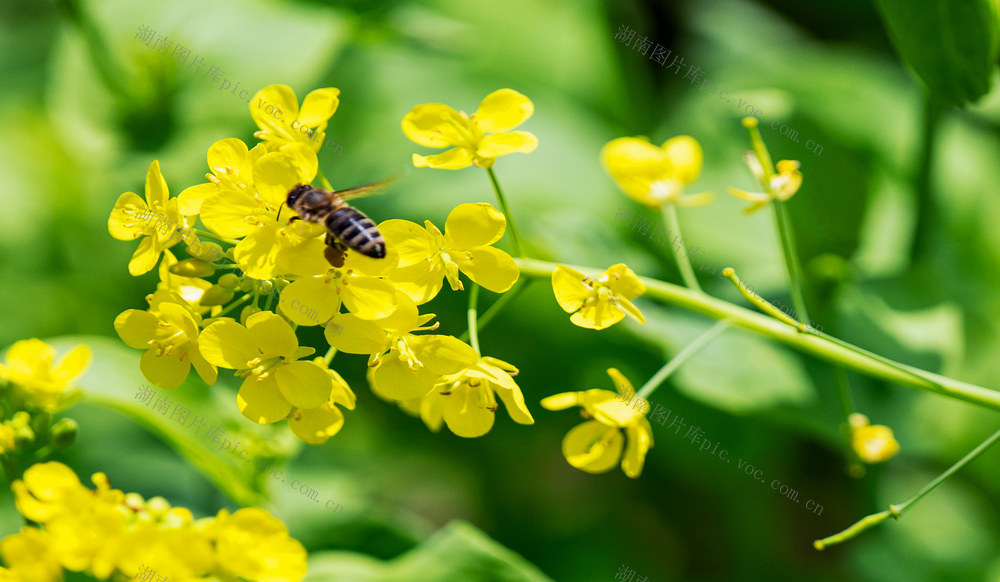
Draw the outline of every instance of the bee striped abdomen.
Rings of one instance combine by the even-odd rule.
[[[373,221],[359,211],[349,206],[345,206],[328,215],[325,220],[325,225],[330,232],[334,234],[349,248],[371,258],[385,258],[385,241]]]

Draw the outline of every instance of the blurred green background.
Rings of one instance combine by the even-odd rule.
[[[599,268],[624,261],[638,273],[679,282],[669,248],[640,237],[613,217],[626,200],[600,167],[597,153],[613,137],[644,134],[657,143],[681,133],[695,136],[705,149],[705,168],[693,191],[716,191],[715,204],[681,212],[686,242],[703,248],[710,264],[733,267],[764,297],[790,305],[770,212],[744,215],[725,187],[755,188],[740,156],[748,144],[737,100],[759,109],[763,134],[775,159],[800,159],[805,184],[789,205],[806,273],[810,316],[825,331],[891,358],[985,386],[1000,387],[1000,229],[1000,90],[962,108],[928,105],[925,86],[900,60],[876,5],[864,0],[838,2],[514,0],[508,2],[400,1],[37,2],[0,3],[0,314],[0,347],[30,337],[86,336],[98,355],[82,385],[96,396],[68,412],[81,424],[78,442],[61,457],[81,475],[106,471],[116,488],[166,498],[203,516],[236,504],[161,439],[164,422],[131,400],[141,385],[137,353],[120,344],[111,324],[118,312],[143,307],[156,275],[130,278],[126,266],[135,245],[111,239],[106,220],[119,193],[141,192],[148,163],[158,158],[172,194],[204,181],[206,149],[216,140],[234,136],[254,143],[247,103],[134,38],[147,25],[252,92],[272,83],[289,84],[299,96],[328,85],[343,91],[326,137],[343,147],[320,150],[320,168],[337,189],[373,181],[409,166],[411,152],[428,153],[404,137],[399,121],[416,103],[441,102],[471,112],[490,91],[509,86],[532,98],[536,114],[522,127],[540,138],[535,153],[501,158],[495,167],[523,234],[537,257]],[[895,430],[902,452],[861,479],[846,477],[842,420],[830,365],[740,331],[726,332],[651,397],[739,458],[800,492],[799,505],[657,424],[642,477],[631,481],[618,470],[595,476],[571,469],[560,453],[561,438],[581,420],[575,412],[545,412],[537,401],[556,392],[612,387],[604,370],[617,366],[637,387],[711,322],[699,316],[639,299],[648,324],[626,323],[600,333],[575,327],[555,303],[548,283],[535,283],[480,334],[483,352],[514,364],[536,424],[517,426],[501,411],[490,434],[473,440],[429,432],[420,421],[373,397],[364,380],[365,358],[340,353],[333,363],[359,395],[342,431],[322,447],[303,448],[286,471],[345,508],[343,513],[319,512],[296,492],[272,486],[267,503],[314,557],[312,580],[377,580],[377,568],[360,555],[386,561],[417,547],[432,566],[416,560],[395,579],[536,580],[611,581],[624,565],[652,581],[1000,581],[1000,451],[991,451],[902,518],[819,554],[810,544],[911,495],[999,426],[994,413],[850,374],[860,411]],[[398,217],[442,225],[450,209],[462,202],[495,201],[484,171],[411,170],[388,194],[356,204],[376,221]],[[235,434],[254,429],[235,412],[234,379],[224,373],[210,390],[194,378],[175,392]],[[701,69],[728,103],[614,39],[623,25]],[[446,292],[426,308],[455,336],[465,329],[464,295]],[[8,494],[0,499],[0,536],[16,531],[21,523]],[[729,282],[702,275],[706,292],[744,304]],[[260,433],[278,450],[292,450],[285,424]],[[478,552],[483,556],[456,578],[436,569]],[[799,144],[772,128],[774,121],[798,131]],[[460,526],[438,532],[455,519],[469,522],[484,534]],[[805,509],[806,499],[824,506],[820,513]]]

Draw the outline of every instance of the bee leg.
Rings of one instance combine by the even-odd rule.
[[[299,216],[294,216],[289,219],[289,223],[287,224],[290,224],[303,219]]]
[[[328,233],[327,234],[325,240],[327,246],[324,252],[324,255],[330,264],[337,268],[343,267],[345,254],[348,249],[340,240]]]

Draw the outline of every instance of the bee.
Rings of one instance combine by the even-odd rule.
[[[348,205],[345,200],[368,195],[392,180],[385,180],[380,182],[346,189],[335,192],[310,185],[301,184],[294,187],[288,193],[286,204],[299,214],[289,222],[300,220],[322,224],[327,228],[325,257],[335,267],[343,267],[344,255],[349,249],[368,257],[378,259],[386,257],[386,242],[373,221],[362,212]]]

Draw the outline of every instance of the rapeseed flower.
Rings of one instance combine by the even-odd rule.
[[[6,352],[4,363],[0,364],[0,379],[17,385],[23,390],[30,404],[49,412],[55,412],[62,409],[77,396],[78,391],[73,388],[72,384],[88,367],[91,357],[91,349],[83,344],[72,349],[55,362],[56,353],[53,347],[38,339],[16,341]]]
[[[294,410],[289,417],[289,426],[294,434],[306,443],[316,445],[322,444],[339,432],[344,423],[344,416],[337,405],[353,410],[356,404],[356,396],[344,379],[335,371],[327,368],[327,364],[323,357],[318,357],[313,360],[315,364],[326,371],[331,381],[331,386],[329,399],[316,408]]]
[[[532,116],[534,109],[533,103],[524,95],[511,89],[500,89],[485,97],[473,115],[458,111],[447,105],[431,103],[416,106],[402,119],[402,129],[408,138],[420,145],[435,148],[453,147],[443,153],[427,157],[413,153],[412,160],[415,167],[429,167],[443,169],[461,169],[473,164],[485,168],[490,168],[497,157],[517,152],[530,153],[537,147],[538,141],[535,135],[525,131],[510,131]]]
[[[647,138],[627,137],[618,138],[604,145],[600,155],[602,164],[620,188],[632,199],[652,207],[670,203],[680,206],[700,206],[712,201],[713,195],[708,192],[683,196],[684,187],[694,182],[701,171],[703,155],[700,144],[691,136],[678,136],[668,140],[658,147],[650,143]]]
[[[543,399],[540,404],[548,410],[561,410],[574,406],[582,406],[581,414],[588,420],[570,430],[563,440],[562,451],[569,464],[578,469],[595,474],[609,471],[620,461],[624,473],[631,478],[636,478],[641,474],[646,453],[653,445],[652,430],[644,412],[639,412],[618,397],[620,393],[631,393],[633,389],[631,384],[617,369],[611,368],[606,371],[616,385],[617,392],[597,389],[557,394]]]
[[[852,447],[858,456],[864,463],[871,464],[879,463],[888,460],[897,454],[900,448],[890,427],[882,425],[870,425],[869,420],[864,414],[854,413],[849,418]]]
[[[269,424],[286,418],[294,406],[303,409],[315,409],[330,399],[331,380],[324,369],[309,361],[299,361],[315,352],[314,348],[300,347],[294,331],[284,319],[270,311],[260,311],[247,318],[245,327],[230,319],[221,319],[208,326],[201,334],[200,345],[206,360],[217,366],[236,370],[236,375],[244,379],[237,397],[238,408],[245,417],[259,424]]]
[[[459,277],[459,272],[466,274],[473,282],[493,292],[501,293],[510,289],[519,277],[519,268],[508,253],[490,246],[503,236],[507,224],[504,215],[488,203],[467,203],[456,206],[446,220],[444,234],[428,220],[423,228],[410,221],[395,219],[382,222],[378,227],[387,241],[398,253],[398,261],[388,276],[394,285],[418,304],[429,302],[441,290],[445,277],[453,290],[463,290],[464,286]]]
[[[253,196],[253,170],[255,162],[266,153],[268,148],[263,144],[258,144],[251,151],[243,141],[237,138],[225,138],[214,143],[208,150],[207,161],[211,172],[206,174],[208,182],[187,188],[178,195],[179,210],[186,215],[196,215],[200,213],[202,202],[208,197],[224,191],[234,191]]]
[[[123,193],[118,199],[108,221],[109,232],[115,239],[125,241],[143,238],[129,263],[130,274],[137,276],[152,270],[164,250],[176,243],[175,237],[178,231],[188,227],[187,219],[180,213],[177,200],[169,199],[169,191],[160,169],[158,161],[154,160],[147,171],[144,200],[132,192]]]
[[[758,121],[752,117],[743,119],[743,124],[751,133],[751,140],[760,154],[755,151],[745,151],[744,159],[763,192],[750,192],[731,187],[727,189],[729,193],[752,203],[742,211],[748,214],[761,209],[774,199],[785,201],[792,197],[801,187],[803,176],[799,170],[800,162],[793,160],[781,160],[776,165],[777,173],[770,166],[770,157],[757,129]],[[761,156],[765,156],[767,167],[761,159]]]
[[[145,378],[155,385],[167,389],[176,388],[184,382],[193,366],[200,377],[210,386],[217,380],[217,368],[204,358],[199,336],[199,329],[202,317],[185,305],[169,302],[161,302],[149,311],[131,309],[119,314],[114,323],[115,329],[121,339],[130,347],[146,350],[140,359],[140,368]]]
[[[497,396],[502,401],[511,419],[520,424],[533,424],[534,420],[526,406],[522,392],[512,377],[518,373],[517,368],[508,363],[492,357],[479,357],[467,362],[467,367],[453,374],[443,376],[430,392],[422,398],[420,408],[421,416],[426,425],[437,432],[443,421],[455,435],[472,438],[484,435],[493,427],[497,407]]]
[[[321,148],[329,120],[335,113],[339,105],[339,89],[330,87],[312,91],[304,99],[300,108],[294,91],[289,86],[276,84],[263,88],[255,94],[249,105],[251,116],[260,129],[253,135],[266,143],[269,150],[282,149],[289,144],[300,144],[308,147],[315,153]]]
[[[571,315],[571,322],[581,327],[598,330],[607,328],[622,320],[627,315],[644,324],[645,318],[630,300],[644,293],[645,286],[632,270],[620,263],[610,267],[595,279],[568,267],[559,264],[552,274],[552,285],[556,300],[562,309]]]
[[[433,318],[433,314],[419,315],[416,304],[402,292],[396,292],[397,308],[389,317],[368,321],[351,314],[337,314],[326,329],[325,336],[331,346],[343,352],[369,355],[369,380],[374,394],[388,400],[406,400],[426,395],[442,377],[462,370],[468,362],[476,358],[475,350],[455,337],[440,335],[415,335],[411,332],[436,329],[437,324],[424,327]]]
[[[303,277],[294,281],[281,291],[279,305],[281,312],[295,324],[308,326],[323,324],[339,312],[342,304],[352,313],[363,319],[379,319],[389,316],[396,308],[396,289],[388,282],[379,278],[381,271],[371,265],[387,260],[377,261],[367,259],[358,253],[348,253],[342,268],[328,268],[325,273],[314,277]]]

